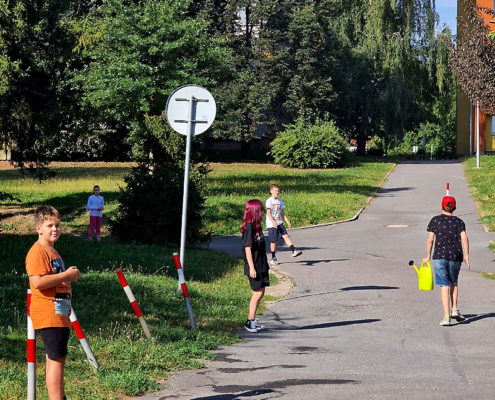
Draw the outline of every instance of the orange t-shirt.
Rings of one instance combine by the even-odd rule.
[[[39,329],[51,327],[71,327],[69,316],[71,305],[71,286],[70,281],[66,281],[54,287],[40,290],[34,288],[30,283],[30,287],[32,294],[31,299],[30,314],[34,329]],[[41,275],[39,276],[57,274],[65,271],[65,266],[59,254],[55,249],[44,246],[37,241],[29,251],[26,258],[26,268],[28,276]]]

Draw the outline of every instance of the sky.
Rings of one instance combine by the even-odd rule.
[[[453,34],[456,34],[456,27],[457,5],[457,0],[436,0],[435,5],[436,3],[436,10],[440,17],[440,26],[447,24],[450,28]]]

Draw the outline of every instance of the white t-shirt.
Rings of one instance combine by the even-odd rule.
[[[102,212],[96,209],[100,207],[104,209],[104,200],[102,196],[98,196],[92,195],[88,198],[87,206],[87,210],[91,211],[90,212],[90,216],[95,216],[102,217]]]
[[[277,226],[283,223],[282,215],[282,211],[285,207],[285,206],[281,198],[274,199],[271,197],[266,200],[266,208],[267,212],[266,223],[267,228],[274,228],[273,224],[271,220],[268,215],[270,209],[271,210],[271,214],[277,225]]]

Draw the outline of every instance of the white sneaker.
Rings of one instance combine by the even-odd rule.
[[[439,325],[442,326],[450,326],[450,317],[444,317],[444,318],[440,323]]]
[[[303,252],[300,250],[294,250],[292,253],[292,257],[296,257],[300,256]]]
[[[451,318],[454,319],[459,322],[466,320],[466,318],[456,309],[452,309],[451,312]]]
[[[257,331],[266,330],[266,327],[261,325],[258,323],[259,319],[257,318],[255,318],[255,323]]]
[[[244,324],[244,329],[249,332],[254,333],[258,332],[258,330],[256,326],[256,322],[254,321],[247,320],[245,326]]]

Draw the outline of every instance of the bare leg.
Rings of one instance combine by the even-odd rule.
[[[265,292],[265,288],[264,287],[261,289],[253,290],[252,298],[251,298],[249,306],[249,310],[248,319],[253,320],[255,319],[256,313],[259,303]]]
[[[444,317],[446,317],[450,316],[449,301],[449,290],[449,286],[442,286],[440,287],[441,293],[441,299],[444,312]]]
[[[270,250],[271,252],[275,252],[276,251],[276,247],[277,243],[275,240],[275,242],[271,242],[270,245]]]
[[[458,286],[456,285],[451,284],[450,289],[451,302],[452,306],[453,309],[457,310],[458,289]]]
[[[59,358],[52,360],[46,356],[46,384],[50,400],[63,400],[64,396],[64,369],[66,357]]]
[[[286,235],[282,236],[283,239],[288,247],[292,246],[292,244],[293,244],[288,235],[287,233]]]

